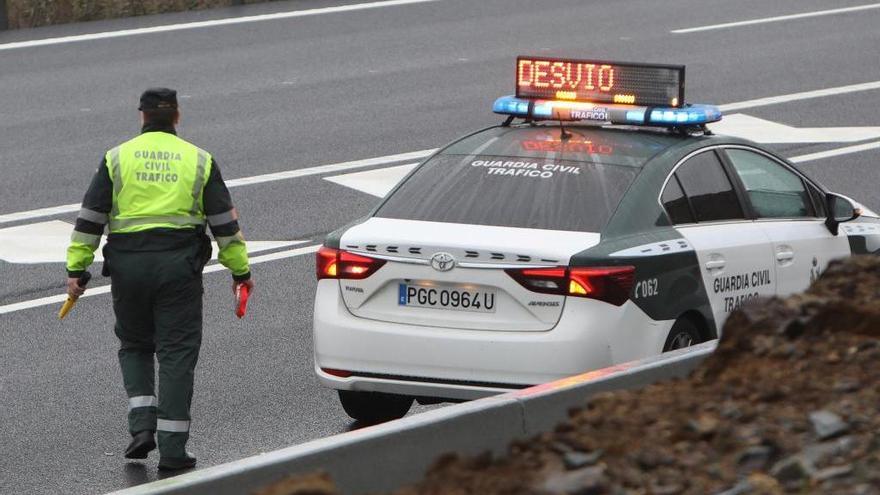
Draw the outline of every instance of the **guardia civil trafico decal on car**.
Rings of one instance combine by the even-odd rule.
[[[789,294],[806,288],[833,258],[880,251],[880,221],[875,214],[849,198],[831,192],[783,158],[751,141],[712,134],[707,125],[723,118],[718,108],[685,100],[685,66],[523,56],[517,58],[514,73],[516,94],[497,99],[492,110],[505,121],[456,140],[423,161],[366,217],[329,235],[316,257],[317,286],[314,313],[315,371],[322,384],[337,390],[343,407],[355,420],[378,421],[403,416],[415,399],[422,403],[471,399],[521,388],[715,339],[731,311],[757,297]]]

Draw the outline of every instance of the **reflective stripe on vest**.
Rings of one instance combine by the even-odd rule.
[[[193,186],[192,192],[193,202],[189,213],[194,216],[199,214],[201,210],[200,197],[205,184],[205,171],[207,164],[207,155],[202,150],[198,150],[197,165],[196,179]]]
[[[79,213],[78,218],[97,224],[103,225],[107,223],[109,218],[107,214],[99,212],[89,209],[85,208],[81,208]]]
[[[119,158],[120,148],[116,147],[109,151],[111,176],[113,184],[113,202],[110,217],[115,217],[119,215],[119,208],[117,200],[121,190],[122,186],[121,170]]]
[[[237,211],[233,208],[226,212],[207,216],[207,220],[209,224],[213,227],[215,227],[229,223],[230,223],[238,219]]]
[[[71,235],[71,241],[93,247],[93,248],[97,248],[100,243],[101,235],[97,235],[85,233],[78,231],[74,230]]]

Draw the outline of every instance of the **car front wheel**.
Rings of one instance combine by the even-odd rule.
[[[675,323],[670,331],[663,348],[663,352],[681,349],[700,343],[701,339],[699,330],[695,324],[688,318],[679,318]]]
[[[375,392],[365,392],[338,390],[339,398],[345,412],[353,419],[369,423],[378,423],[403,417],[409,410],[413,402],[413,397]]]

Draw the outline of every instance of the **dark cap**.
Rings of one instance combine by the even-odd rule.
[[[144,91],[140,98],[140,104],[137,110],[144,111],[172,109],[177,109],[178,105],[176,91],[168,88],[151,88]]]

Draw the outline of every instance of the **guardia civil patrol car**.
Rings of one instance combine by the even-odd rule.
[[[781,157],[752,142],[712,134],[706,124],[722,119],[717,107],[684,103],[684,67],[593,61],[519,57],[516,69],[517,95],[497,99],[493,111],[507,117],[503,124],[468,135],[446,146],[415,168],[366,218],[329,235],[317,256],[317,288],[314,311],[315,370],[322,384],[338,390],[343,407],[352,418],[372,421],[404,416],[415,398],[421,402],[470,399],[541,383],[717,338],[728,314],[758,296],[784,295],[805,289],[833,258],[880,250],[880,219],[852,200],[830,192]]]

